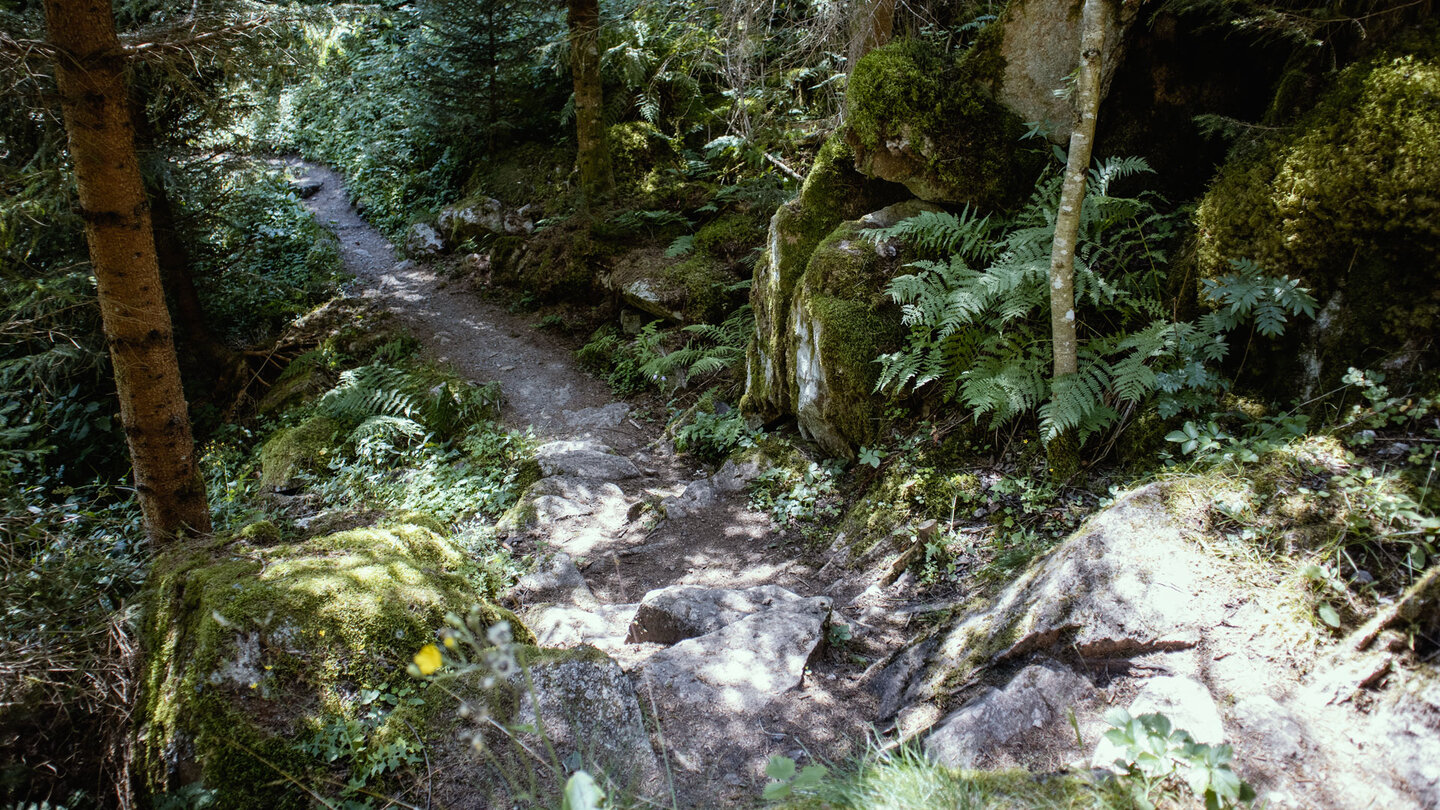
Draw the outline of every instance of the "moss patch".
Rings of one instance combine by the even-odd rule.
[[[1242,150],[1227,164],[1195,212],[1198,237],[1196,256],[1202,275],[1212,278],[1227,273],[1230,259],[1251,258],[1271,274],[1301,279],[1320,299],[1322,328],[1307,337],[1297,328],[1255,368],[1257,382],[1268,378],[1293,391],[1298,377],[1327,390],[1350,365],[1374,364],[1396,354],[1417,352],[1440,332],[1440,37],[1433,25],[1383,55],[1344,70],[1312,111],[1288,128]]]
[[[1019,146],[1025,130],[1019,118],[994,99],[990,86],[1002,68],[993,37],[987,37],[956,57],[923,40],[901,39],[870,52],[856,64],[847,88],[848,125],[846,139],[857,150],[859,168],[869,174],[905,184],[915,195],[930,201],[971,203],[990,209],[1009,207],[1024,198],[1042,164],[1042,157]]]
[[[294,427],[284,429],[274,434],[260,449],[259,456],[261,467],[261,488],[272,489],[282,486],[300,472],[317,470],[321,468],[341,426],[337,421],[324,417],[314,416]]]
[[[146,786],[156,792],[198,779],[215,792],[221,807],[308,807],[309,799],[281,776],[281,771],[302,781],[319,773],[324,765],[297,746],[332,719],[356,713],[358,689],[399,678],[414,651],[431,639],[448,612],[463,613],[476,603],[484,606],[487,621],[510,620],[520,640],[533,643],[533,638],[510,612],[491,605],[469,557],[428,528],[405,525],[389,529],[362,529],[265,549],[207,541],[176,547],[158,556],[143,598],[143,630],[150,655],[143,672],[138,759]]]

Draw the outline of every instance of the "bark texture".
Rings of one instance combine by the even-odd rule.
[[[614,180],[603,117],[603,92],[600,68],[599,32],[600,28],[598,0],[568,0],[568,17],[578,150],[577,160],[580,176],[583,203],[588,209],[602,205],[613,195]]]
[[[1058,378],[1077,371],[1077,335],[1074,305],[1074,260],[1087,174],[1091,156],[1100,98],[1102,61],[1107,15],[1104,0],[1085,0],[1082,11],[1080,60],[1074,95],[1075,122],[1071,134],[1053,245],[1050,274],[1052,331],[1054,348],[1054,376]]]
[[[56,64],[57,81],[106,337],[112,358],[120,406],[147,531],[153,542],[169,541],[178,531],[210,532],[210,517],[194,448],[157,258],[153,231],[137,157],[124,72],[124,57],[116,34],[110,0],[44,0],[49,40],[62,52]]]

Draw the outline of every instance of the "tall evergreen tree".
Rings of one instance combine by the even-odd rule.
[[[158,264],[150,214],[138,162],[125,77],[125,52],[118,41],[110,0],[45,0],[47,34],[58,55],[55,61],[56,80],[98,294],[104,331],[111,355],[121,413],[148,535],[155,543],[172,539],[179,531],[208,532],[211,527],[205,491],[199,471]]]

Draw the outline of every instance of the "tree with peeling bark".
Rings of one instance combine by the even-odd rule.
[[[1109,17],[1105,0],[1084,0],[1081,19],[1079,63],[1073,97],[1074,115],[1056,224],[1049,275],[1054,366],[1053,377],[1057,381],[1078,371],[1078,347],[1074,291],[1074,264],[1087,174],[1091,157],[1101,93],[1102,54],[1107,34],[1106,27]],[[1051,440],[1051,467],[1060,477],[1067,477],[1076,465],[1077,454],[1073,437],[1065,435]]]
[[[578,148],[577,158],[583,206],[588,209],[603,206],[613,194],[614,180],[604,121],[603,96],[599,40],[600,24],[598,0],[569,0],[567,18],[569,34],[571,71],[574,85],[574,110]]]
[[[137,156],[125,72],[126,53],[118,38],[109,0],[44,0],[48,39],[55,52],[54,68],[105,333],[112,360],[120,408],[148,537],[155,543],[170,541],[182,532],[209,533],[211,526],[205,490],[199,471],[160,274],[151,219]]]

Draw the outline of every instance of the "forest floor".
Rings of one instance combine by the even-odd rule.
[[[783,540],[767,515],[751,508],[745,491],[720,493],[713,503],[689,510],[677,519],[639,520],[605,509],[560,520],[546,536],[512,537],[516,554],[531,556],[554,550],[569,553],[602,605],[631,605],[653,590],[677,584],[732,589],[778,584],[802,597],[825,596],[834,600],[836,622],[849,624],[853,636],[843,645],[813,658],[800,686],[769,702],[759,714],[727,716],[725,707],[713,705],[702,719],[676,706],[650,705],[656,740],[664,751],[679,802],[685,806],[730,805],[755,799],[765,781],[764,768],[770,756],[783,755],[801,761],[835,761],[853,754],[868,738],[878,699],[865,687],[868,664],[883,658],[905,641],[903,608],[853,580],[822,578],[830,554]],[[708,472],[674,451],[660,424],[643,423],[601,382],[578,367],[572,348],[561,338],[536,328],[532,320],[484,300],[463,281],[451,281],[431,263],[396,260],[394,246],[356,213],[348,201],[342,176],[326,167],[291,160],[291,166],[324,185],[307,203],[319,222],[336,234],[346,269],[356,277],[350,294],[373,300],[397,314],[430,358],[476,383],[499,382],[504,396],[503,420],[514,429],[532,429],[540,441],[579,440],[600,442],[634,462],[642,477],[617,482],[632,505],[678,495]],[[629,672],[660,647],[653,644],[617,644],[606,648]],[[642,704],[656,700],[642,690]]]

